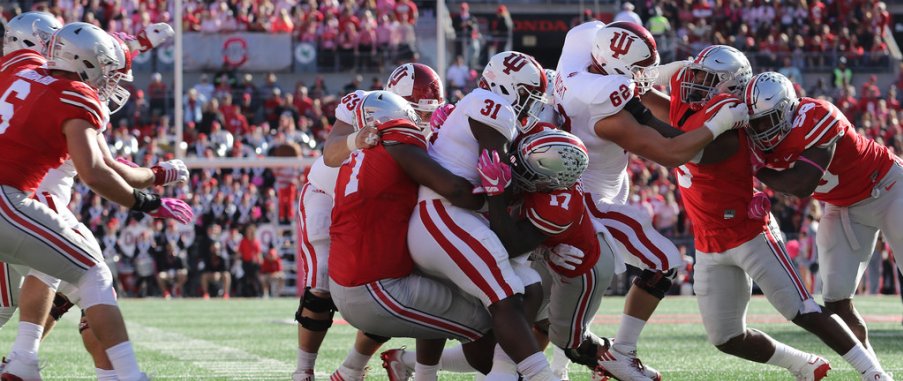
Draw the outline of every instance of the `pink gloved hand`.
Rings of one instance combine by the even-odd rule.
[[[174,219],[183,224],[188,224],[194,219],[194,213],[190,206],[182,200],[171,198],[163,198],[161,201],[161,207],[147,214],[155,218],[166,219]]]
[[[510,185],[512,177],[511,170],[509,165],[501,161],[498,152],[493,151],[491,156],[487,150],[483,150],[478,162],[477,168],[480,175],[483,190],[487,196],[496,196],[505,192],[505,188]]]
[[[752,171],[754,175],[760,170],[765,167],[765,162],[762,156],[762,153],[758,152],[756,149],[751,147],[750,150],[750,162],[752,167]]]
[[[132,35],[124,32],[113,33],[114,36],[125,42],[128,47],[132,57],[150,50],[163,44],[174,36],[174,31],[172,27],[165,23],[156,23],[150,25],[136,35]]]
[[[132,168],[139,168],[140,166],[124,157],[118,157],[117,156],[116,161],[125,165]]]
[[[769,213],[771,208],[771,203],[769,197],[765,193],[761,192],[756,192],[750,202],[748,209],[748,216],[752,219],[757,219],[764,220]]]
[[[452,112],[455,108],[454,104],[447,103],[435,110],[432,114],[430,120],[430,126],[433,133],[438,132],[445,122],[447,118]]]

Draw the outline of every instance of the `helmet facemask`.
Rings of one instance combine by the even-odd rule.
[[[419,119],[416,123],[416,125],[428,134],[431,133],[430,122],[432,114],[440,107],[444,104],[435,99],[422,99],[418,102],[408,102],[416,113]]]
[[[736,96],[741,94],[745,86],[749,79],[747,75],[735,75],[734,73],[716,72],[707,69],[696,63],[690,65],[682,71],[680,92],[681,100],[689,105],[694,110],[699,110],[710,100],[715,96],[722,93],[732,94]]]
[[[750,117],[749,124],[747,129],[748,135],[756,148],[763,151],[770,151],[777,147],[790,132],[792,125],[791,118],[793,114],[793,109],[797,105],[786,98],[773,108]]]

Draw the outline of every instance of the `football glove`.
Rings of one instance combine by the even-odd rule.
[[[188,204],[181,200],[172,198],[163,198],[161,201],[161,206],[155,210],[147,213],[151,217],[163,219],[174,219],[183,224],[189,224],[194,219],[194,213],[192,209]]]
[[[551,251],[549,258],[550,262],[555,265],[566,270],[574,270],[583,263],[583,259],[585,255],[583,251],[576,247],[565,244],[557,244]]]
[[[154,174],[154,185],[161,186],[166,186],[181,182],[187,182],[189,175],[188,169],[181,160],[172,160],[161,162],[151,168]]]
[[[753,219],[757,219],[764,220],[770,211],[771,207],[771,203],[769,197],[765,193],[761,192],[756,192],[750,202],[748,209],[748,216]]]
[[[511,169],[509,165],[501,161],[498,152],[493,150],[492,155],[484,149],[478,161],[477,169],[480,175],[483,190],[487,196],[496,196],[505,192],[505,188],[511,183],[512,178]]]

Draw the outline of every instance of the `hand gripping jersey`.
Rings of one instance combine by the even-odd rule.
[[[49,169],[59,167],[68,157],[68,149],[62,127],[67,120],[83,119],[99,130],[103,126],[104,110],[95,90],[82,82],[50,76],[48,70],[42,68],[46,61],[40,54],[27,49],[13,52],[0,59],[0,184],[10,186],[26,192],[34,191]]]
[[[407,225],[417,202],[418,184],[411,180],[386,150],[386,145],[401,144],[410,144],[426,150],[426,139],[422,132],[412,124],[390,123],[379,127],[381,134],[381,143],[373,148],[355,151],[349,160],[341,167],[336,186],[330,233],[331,242],[328,262],[329,276],[338,284],[349,287],[362,285],[379,280],[406,276],[413,271],[413,263],[407,244]]]
[[[793,167],[803,151],[815,147],[825,147],[836,143],[834,156],[813,195],[818,200],[842,207],[851,205],[870,197],[875,186],[899,159],[885,147],[858,134],[840,110],[829,102],[810,98],[801,98],[790,132],[786,137],[773,151],[764,153],[763,158],[769,168],[781,170]],[[798,165],[810,165],[804,163]]]
[[[598,260],[601,250],[592,221],[583,202],[583,194],[578,184],[568,189],[546,193],[538,192],[525,194],[521,210],[522,215],[537,228],[549,236],[542,244],[550,248],[560,244],[566,244],[582,250],[585,255],[582,264],[573,270],[567,270],[549,262],[550,267],[563,276],[569,278],[578,277],[592,269]]]
[[[555,101],[558,106],[558,111],[564,121],[561,129],[571,132],[583,141],[589,151],[589,164],[581,179],[585,191],[607,203],[626,204],[629,188],[629,178],[626,170],[628,162],[628,153],[619,146],[598,136],[595,131],[596,122],[619,112],[636,93],[636,86],[630,78],[624,76],[592,74],[585,69],[559,74],[555,84]]]
[[[461,99],[446,120],[437,139],[429,148],[429,153],[432,158],[449,171],[468,180],[475,185],[480,184],[480,178],[476,168],[479,155],[479,143],[471,132],[470,119],[483,124],[505,136],[509,142],[515,138],[517,131],[517,122],[513,110],[507,101],[500,96],[479,87]],[[420,200],[439,199],[443,198],[427,187],[422,187]]]
[[[762,232],[765,225],[763,221],[749,218],[747,214],[749,203],[753,195],[753,176],[749,159],[749,143],[744,131],[739,131],[739,148],[733,156],[721,162],[709,164],[701,164],[687,163],[675,169],[684,206],[693,224],[694,238],[697,250],[707,253],[722,253],[749,241]],[[671,96],[670,119],[671,125],[685,132],[701,128],[706,121],[723,107],[735,104],[736,98],[727,94],[719,94],[711,99],[701,110],[695,112],[677,96]],[[671,80],[671,89],[680,89],[682,75],[678,71]]]
[[[314,162],[307,177],[309,181],[313,185],[320,190],[333,197],[337,177],[339,173],[339,168],[330,167],[326,165],[322,156]],[[337,120],[347,123],[353,126],[354,114],[354,110],[358,104],[362,101],[369,92],[361,90],[356,91],[348,94],[342,98],[340,104],[336,107],[335,114]]]

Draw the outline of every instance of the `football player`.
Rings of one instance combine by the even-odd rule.
[[[46,206],[26,197],[26,193],[34,190],[48,170],[62,163],[67,156],[71,158],[83,182],[107,199],[159,218],[175,218],[187,222],[192,215],[187,205],[133,188],[106,164],[98,142],[97,131],[102,128],[105,112],[103,104],[117,88],[123,65],[119,43],[111,36],[91,24],[73,23],[57,31],[50,40],[46,69],[42,55],[30,50],[18,50],[0,59],[0,88],[6,89],[0,102],[17,105],[6,109],[0,139],[6,170],[0,170],[1,194],[0,209],[5,217],[0,230],[5,247],[0,258],[22,264],[77,286],[80,305],[113,366],[119,380],[144,380],[148,377],[140,372],[115,299],[110,272],[91,233],[76,231],[61,217]],[[32,295],[22,288],[20,321],[30,327],[36,343],[49,310],[52,294]],[[5,373],[16,374],[22,370],[26,379],[39,378],[36,347],[26,344],[24,350],[12,352]],[[50,106],[57,111],[50,117],[41,111]],[[23,302],[30,299],[37,303],[33,308]]]
[[[19,49],[30,49],[44,53],[46,40],[61,26],[52,15],[42,12],[29,12],[16,17],[8,23],[4,47],[4,52],[12,52]],[[134,169],[117,162],[110,154],[105,139],[99,135],[98,146],[104,154],[104,160],[132,186],[142,188],[158,185],[167,185],[187,180],[188,170],[179,160],[163,162],[152,168]],[[71,159],[49,171],[35,192],[34,198],[56,212],[76,230],[86,229],[66,207],[55,207],[68,205],[75,172]],[[151,25],[136,36],[120,34],[126,41],[118,41],[117,60],[123,66],[118,70],[123,74],[119,80],[131,81],[131,58],[141,52],[146,51],[165,42],[173,34],[171,26],[162,23]],[[60,291],[53,300],[50,316],[45,320],[40,340],[47,335],[55,323],[78,299],[77,289],[69,284],[60,285],[60,280],[32,270],[26,279],[27,287],[34,290],[59,287]],[[83,318],[80,330],[87,349],[95,360],[95,369],[100,380],[115,379],[116,374],[101,346]],[[128,97],[128,92],[118,85],[106,100],[113,103],[118,111]],[[23,332],[35,328],[26,323],[19,328],[30,343],[34,338],[33,332]],[[45,292],[26,290],[27,295],[39,295]],[[110,113],[104,102],[106,116]]]
[[[412,272],[414,267],[407,245],[407,229],[397,229],[407,225],[416,204],[419,184],[432,189],[455,205],[471,209],[479,208],[484,202],[484,196],[473,194],[470,182],[449,172],[429,157],[426,152],[428,127],[421,124],[412,107],[402,98],[390,92],[377,91],[369,93],[356,107],[354,126],[359,130],[365,126],[376,128],[381,140],[375,147],[356,151],[341,169],[336,186],[336,194],[332,217],[329,265],[330,290],[336,304],[350,324],[366,332],[386,337],[412,337],[418,339],[418,359],[415,371],[418,380],[435,380],[439,358],[446,338],[455,338],[467,342],[465,352],[476,351],[471,358],[484,360],[479,365],[483,373],[488,372],[494,339],[486,334],[490,328],[490,317],[479,301],[442,282]]]
[[[873,251],[879,229],[895,251],[903,251],[903,231],[899,228],[903,214],[903,190],[895,185],[903,178],[903,162],[885,147],[860,135],[837,107],[824,100],[797,97],[790,80],[778,73],[768,72],[753,76],[743,94],[751,115],[748,133],[756,151],[754,169],[757,178],[773,189],[800,197],[812,197],[826,204],[817,239],[826,308],[840,316],[863,345],[872,352],[862,351],[859,344],[847,352],[833,346],[862,376],[862,380],[891,380],[890,376],[884,373],[867,339],[867,329],[861,317],[853,306],[852,298]]]
[[[568,32],[557,68],[558,75],[555,84],[555,101],[559,112],[565,121],[562,128],[578,136],[588,147],[590,160],[589,166],[582,178],[587,204],[593,217],[599,221],[616,240],[621,252],[626,254],[626,261],[642,270],[628,293],[621,322],[611,350],[600,355],[598,362],[603,370],[622,380],[658,380],[662,376],[652,368],[643,366],[636,356],[638,338],[647,321],[671,285],[676,267],[683,263],[674,244],[653,229],[649,216],[626,205],[629,194],[629,177],[626,169],[630,152],[666,166],[674,167],[684,164],[699,154],[706,145],[723,133],[744,123],[748,114],[742,105],[724,107],[705,123],[705,127],[680,135],[677,131],[656,119],[639,99],[648,90],[654,77],[652,72],[659,59],[654,39],[642,26],[627,22],[616,22],[606,25],[596,20],[576,26]]]
[[[469,294],[478,297],[489,310],[493,318],[493,330],[502,348],[517,364],[517,369],[528,379],[554,379],[547,361],[530,335],[530,326],[524,313],[524,295],[540,298],[539,274],[525,265],[512,263],[504,246],[481,214],[449,204],[447,199],[426,187],[422,187],[419,203],[410,224],[408,237],[412,256],[417,267],[427,274],[448,279]],[[543,103],[547,82],[541,66],[531,57],[520,52],[506,51],[491,57],[483,72],[479,87],[460,100],[443,125],[438,137],[429,149],[430,156],[453,173],[479,185],[480,176],[476,169],[481,150],[494,150],[507,158],[507,148],[521,127],[525,130],[533,127],[538,120],[536,116]],[[491,188],[504,189],[503,183],[499,183]],[[525,285],[533,286],[525,293]]]
[[[744,129],[724,134],[706,148],[706,152],[698,162],[691,162],[677,169],[678,182],[681,187],[685,209],[693,222],[697,253],[695,265],[695,288],[704,323],[711,342],[724,352],[746,359],[784,367],[801,380],[818,380],[824,377],[831,367],[826,360],[813,354],[805,353],[774,340],[762,332],[745,328],[745,311],[754,281],[783,316],[816,335],[841,355],[865,350],[856,347],[856,341],[829,313],[818,306],[801,281],[784,247],[780,232],[773,217],[769,215],[767,198],[763,193],[753,194],[752,171],[749,162],[751,148]],[[671,124],[685,131],[700,128],[706,117],[725,105],[737,102],[752,74],[748,60],[741,52],[729,46],[715,45],[707,48],[671,78],[672,97],[670,107]]]
[[[329,234],[335,182],[341,165],[353,151],[372,147],[377,141],[374,128],[360,123],[361,130],[354,130],[354,111],[369,92],[358,90],[343,97],[336,110],[336,122],[325,145],[324,155],[315,162],[310,171],[307,183],[302,187],[298,213],[301,242],[299,253],[305,266],[305,290],[295,317],[298,322],[298,360],[292,381],[308,381],[313,379],[314,370],[317,353],[331,324],[335,309],[330,298],[327,271],[329,244]],[[440,79],[433,69],[426,65],[414,63],[399,66],[390,75],[385,89],[403,97],[414,109],[423,120],[430,120],[432,112],[444,104],[444,90]],[[387,338],[358,332],[355,346],[335,373],[347,380],[360,379],[367,361]],[[422,121],[420,127],[425,127]]]

